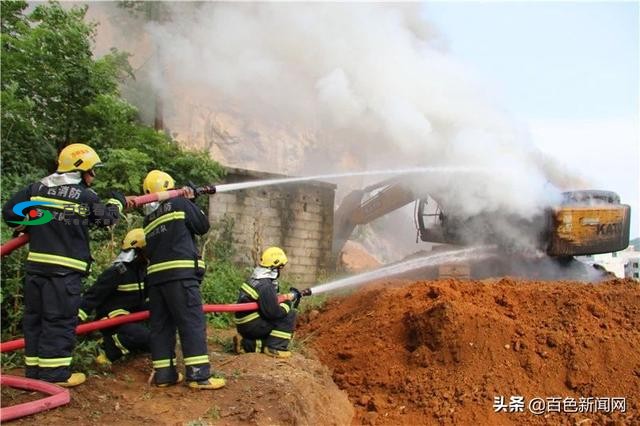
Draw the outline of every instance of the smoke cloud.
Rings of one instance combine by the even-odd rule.
[[[500,211],[530,218],[558,201],[560,188],[582,186],[582,182],[561,169],[534,147],[524,126],[508,116],[484,89],[447,52],[442,39],[426,19],[420,4],[318,3],[177,3],[163,3],[162,19],[145,21],[139,37],[131,37],[126,41],[143,40],[144,48],[126,45],[118,47],[140,53],[133,59],[150,78],[155,92],[163,97],[165,124],[177,138],[194,147],[205,148],[224,164],[286,174],[307,174],[421,166],[463,166],[487,168],[486,174],[437,174],[424,177],[417,189],[432,194],[450,209],[468,217],[484,212]],[[96,5],[116,13],[126,13],[111,6]]]

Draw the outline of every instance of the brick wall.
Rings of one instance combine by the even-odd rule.
[[[310,181],[292,184],[266,186],[216,194],[210,197],[209,220],[214,226],[226,216],[234,220],[233,235],[233,243],[236,254],[234,261],[251,266],[255,265],[260,252],[270,245],[278,246],[284,249],[289,259],[289,263],[285,269],[283,277],[301,288],[309,287],[318,282],[319,277],[333,270],[335,264],[331,254],[333,227],[335,185],[322,182]],[[224,183],[242,182],[252,180],[279,178],[284,176],[239,169],[227,169],[228,173]]]

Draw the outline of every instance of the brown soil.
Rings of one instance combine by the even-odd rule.
[[[354,424],[400,425],[431,424],[609,424],[640,424],[640,286],[630,280],[615,280],[595,285],[573,282],[527,282],[503,279],[499,281],[466,281],[448,280],[399,284],[395,282],[373,289],[366,289],[341,299],[330,301],[320,314],[301,328],[319,358],[333,370],[334,382],[347,392],[356,409]],[[549,413],[537,417],[525,409],[524,413],[494,413],[493,403],[496,396],[504,396],[507,404],[511,396],[524,396],[527,402],[532,398],[563,397],[626,397],[626,413]]]
[[[552,424],[640,424],[640,285],[629,280],[615,280],[595,285],[576,282],[492,281],[449,280],[418,282],[394,281],[370,286],[349,296],[329,301],[322,311],[301,317],[297,339],[303,346],[290,360],[277,360],[258,354],[236,356],[222,352],[216,341],[228,341],[231,331],[212,330],[212,364],[227,377],[227,387],[217,391],[192,391],[183,386],[159,389],[146,384],[151,368],[146,355],[113,366],[111,372],[90,376],[86,384],[71,390],[72,402],[65,407],[18,420],[14,424],[81,425],[106,424],[129,425],[147,424],[170,425],[293,425]],[[533,397],[626,397],[626,412],[533,415],[525,409],[524,413],[493,413],[495,396],[523,396],[527,402]],[[35,398],[35,394],[2,389],[3,407]],[[314,354],[322,363],[308,358]]]
[[[4,386],[0,388],[0,407],[11,406],[38,400],[39,399],[47,397],[47,395],[42,393],[29,391],[21,389],[13,388]]]
[[[71,390],[71,403],[64,407],[17,420],[12,424],[81,425],[109,424],[114,425],[186,425],[248,425],[286,425],[303,424],[342,425],[349,424],[353,415],[353,409],[344,392],[340,391],[333,382],[327,369],[318,362],[297,354],[286,360],[274,359],[261,354],[246,354],[241,356],[212,352],[212,364],[227,377],[227,387],[213,391],[194,391],[182,385],[162,389],[146,384],[151,370],[149,357],[140,356],[127,362],[116,363],[108,374],[90,376],[85,384]],[[15,404],[38,398],[32,392],[28,398],[24,392],[2,388],[3,406]],[[10,373],[21,375],[20,371]]]

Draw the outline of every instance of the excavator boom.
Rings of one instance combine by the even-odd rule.
[[[384,181],[361,190],[354,191],[345,196],[334,215],[333,253],[338,253],[349,238],[357,225],[369,223],[374,220],[400,208],[416,200],[416,196],[402,181],[396,178]],[[363,201],[364,196],[377,190],[375,194]]]

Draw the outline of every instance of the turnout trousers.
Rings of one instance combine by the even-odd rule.
[[[143,324],[137,323],[130,323],[107,329],[102,331],[103,339],[102,347],[108,359],[113,362],[125,355],[138,352],[150,352],[150,331],[148,327]]]
[[[202,310],[202,302],[198,280],[191,279],[166,282],[149,286],[150,318],[150,343],[153,365],[155,372],[155,384],[174,383],[177,379],[175,347],[176,343],[176,329],[179,333],[186,373],[187,381],[202,381],[210,378],[210,368],[206,336],[206,323],[205,316]]]
[[[24,306],[23,329],[25,341],[25,353],[26,377],[51,382],[65,382],[71,375],[72,352],[76,342],[75,328],[78,322],[77,315],[81,300],[80,296],[82,285],[82,274],[74,273],[62,276],[49,276],[27,273],[24,284]]]
[[[296,311],[292,309],[284,318],[272,320],[267,320],[261,317],[259,317],[249,322],[237,325],[237,331],[243,337],[242,342],[243,349],[247,352],[261,352],[265,346],[274,349],[283,351],[287,351],[295,328],[296,320]]]

